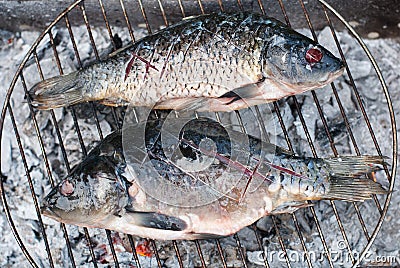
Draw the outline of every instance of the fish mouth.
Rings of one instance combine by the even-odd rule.
[[[297,84],[293,84],[282,81],[279,81],[275,80],[279,86],[280,85],[282,86],[291,93],[289,95],[299,94],[302,93],[306,91],[318,89],[323,87],[331,83],[336,79],[344,73],[345,67],[343,63],[341,63],[340,68],[337,70],[333,72],[328,73],[324,78],[317,82],[298,82]]]
[[[322,79],[317,83],[317,86],[310,88],[313,89],[314,89],[322,87],[331,83],[340,76],[342,75],[345,69],[345,67],[343,63],[341,63],[339,68],[336,70],[332,72],[330,72]]]
[[[322,83],[326,84],[330,83],[334,80],[341,75],[342,75],[345,69],[345,67],[343,63],[341,63],[340,68],[334,72],[329,73],[328,77],[325,82]]]

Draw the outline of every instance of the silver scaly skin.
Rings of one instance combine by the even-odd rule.
[[[146,106],[162,109],[192,109],[202,111],[228,111],[273,101],[309,90],[323,87],[342,74],[344,67],[343,63],[324,48],[312,40],[298,33],[276,20],[262,15],[244,12],[235,14],[211,14],[188,18],[112,53],[109,58],[67,75],[54,77],[38,83],[29,92],[33,105],[40,109],[47,109],[65,106],[88,101],[99,101],[107,105],[117,106],[131,104],[135,106]]]
[[[292,212],[302,207],[309,206],[307,200],[333,199],[351,201],[361,201],[371,198],[371,194],[384,194],[388,192],[378,183],[360,176],[380,169],[384,162],[383,158],[378,156],[349,156],[338,158],[333,157],[321,159],[296,156],[283,149],[239,132],[230,132],[231,140],[227,139],[226,133],[218,123],[209,119],[200,118],[187,124],[181,132],[179,150],[183,156],[173,163],[167,158],[159,136],[162,120],[147,123],[146,136],[145,157],[157,173],[151,173],[139,154],[131,155],[123,148],[121,131],[110,134],[45,197],[41,205],[42,214],[61,222],[88,227],[104,228],[148,238],[166,240],[207,238],[230,235],[253,223],[265,215]],[[214,159],[207,169],[196,172],[184,170],[190,163],[206,161],[211,155]],[[236,139],[242,140],[244,134],[250,140],[246,149],[235,145]],[[246,161],[239,161],[234,156],[234,151],[247,150]],[[212,140],[216,146],[213,152],[199,145],[208,139]],[[220,186],[220,183],[230,186],[223,192],[210,190]],[[152,192],[146,191],[146,182],[154,183]],[[158,174],[166,183],[155,182],[154,174]],[[212,194],[202,196],[209,199],[201,204],[202,200],[199,196],[207,191]],[[180,161],[187,161],[180,167],[174,165]],[[155,198],[158,192],[163,199]],[[179,200],[179,205],[170,203]],[[193,191],[202,188],[201,193]]]

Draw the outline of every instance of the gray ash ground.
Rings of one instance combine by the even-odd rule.
[[[24,167],[9,115],[6,116],[1,144],[1,170],[4,182],[5,194],[13,221],[28,251],[40,267],[49,267],[43,239]],[[360,47],[348,33],[342,31],[339,35],[341,44],[383,154],[391,157],[392,149],[389,116],[385,99],[378,80],[370,63]],[[18,81],[12,96],[11,103],[25,155],[36,199],[40,201],[51,187],[49,178],[23,91],[22,83]],[[0,58],[4,62],[0,66],[0,99],[3,100],[19,64],[38,35],[38,32],[24,32],[13,35],[4,31],[1,35]],[[366,42],[382,71],[388,85],[397,117],[400,105],[400,61],[400,44],[393,40],[379,39]],[[376,256],[387,257],[396,256],[399,264],[400,248],[399,186],[395,186],[390,208],[374,244],[371,248],[368,263],[376,261]],[[356,97],[351,89],[348,76],[344,75],[335,82],[357,144],[362,154],[377,154],[357,102]],[[337,149],[340,154],[356,154],[355,149],[352,145],[330,86],[316,91]],[[58,183],[67,172],[66,164],[62,156],[52,117],[49,111],[37,111],[35,115],[43,140],[53,180]],[[328,246],[334,253],[338,251],[341,258],[334,261],[335,266],[349,267],[351,263],[342,257],[348,253],[341,246],[342,237],[329,200],[315,203],[315,211]],[[331,156],[332,152],[311,93],[306,93],[297,97],[301,111],[309,130],[309,134],[319,156]],[[277,102],[296,153],[302,155],[312,155],[294,101],[290,98]],[[75,130],[71,108],[55,109],[55,120],[59,126],[70,166],[79,162],[84,156]],[[29,266],[16,242],[7,221],[3,206],[0,221],[0,267]],[[355,255],[365,247],[366,240],[353,205],[345,202],[334,202]],[[256,224],[271,267],[286,267],[276,230],[273,226],[271,217],[265,217]],[[54,263],[59,267],[67,267],[71,265],[60,224],[42,216]],[[324,252],[310,209],[301,209],[295,213],[311,259],[319,257]],[[99,139],[91,103],[74,107],[86,149],[92,148]],[[281,215],[275,219],[289,257],[296,259],[303,250],[291,215]],[[77,267],[86,267],[91,258],[81,227],[66,225]],[[53,32],[58,43],[57,48],[65,74],[78,67],[67,31],[63,28]],[[263,265],[261,254],[253,229],[245,228],[238,233],[249,267]],[[264,105],[259,107],[272,142],[288,148],[272,105]],[[88,229],[101,267],[114,266],[104,230]],[[120,267],[135,267],[135,262],[125,235],[112,232]],[[52,51],[46,38],[37,49],[43,73],[46,78],[58,74]],[[73,28],[81,59],[84,64],[95,58],[84,26]],[[179,241],[178,248],[185,267],[200,267],[201,263],[194,243],[190,241]],[[220,239],[228,267],[240,267],[242,264],[235,239],[230,237]],[[207,267],[221,267],[221,261],[215,241],[200,241],[200,245]],[[156,241],[162,265],[166,267],[178,267],[178,261],[172,243]],[[375,204],[371,201],[357,204],[370,235],[379,217]],[[117,127],[111,108],[95,105],[104,137]],[[105,29],[93,29],[94,38],[99,51],[109,51],[111,47]],[[40,79],[35,63],[32,59],[24,70],[24,75],[28,88]],[[253,134],[258,134],[250,111],[240,111],[247,131]],[[318,35],[321,42],[336,51],[329,30],[325,29]],[[138,256],[142,267],[157,267],[157,259],[153,256]],[[239,124],[235,114],[223,114],[221,118],[235,125]],[[114,28],[125,44],[129,35],[125,29]],[[292,267],[302,267],[307,264],[301,258],[291,263]],[[328,264],[325,259],[314,263],[315,267],[324,267]],[[378,179],[387,187],[383,172],[378,172]],[[123,109],[117,109],[116,114],[120,119],[123,115]],[[383,206],[384,197],[377,197]],[[392,258],[388,263],[394,264]],[[144,240],[134,238],[138,242]]]

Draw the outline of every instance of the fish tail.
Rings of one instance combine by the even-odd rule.
[[[324,159],[324,161],[328,166],[329,171],[331,176],[336,177],[349,177],[351,178],[361,176],[359,175],[370,173],[382,169],[383,165],[388,165],[385,161],[386,157],[378,156],[343,156],[341,157],[335,157]]]
[[[324,161],[328,164],[328,168],[330,172],[330,191],[322,198],[352,201],[362,201],[366,199],[370,199],[373,194],[386,194],[389,192],[383,188],[381,184],[370,179],[361,177],[359,176],[376,171],[381,170],[383,166],[387,164],[385,161],[386,157],[376,156],[345,156],[343,157],[339,157],[324,159]]]
[[[41,110],[46,110],[76,104],[85,101],[82,94],[83,84],[79,82],[78,76],[79,70],[70,74],[53,77],[40,82],[33,86],[28,93],[31,99],[31,102],[33,106]]]
[[[381,184],[372,180],[365,178],[344,178],[332,177],[330,180],[330,187],[329,192],[320,197],[323,199],[330,199],[350,201],[363,201],[371,198],[373,194],[386,194],[389,192],[383,188]]]

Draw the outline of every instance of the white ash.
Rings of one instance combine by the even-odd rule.
[[[4,120],[4,130],[1,143],[1,171],[6,178],[4,184],[6,197],[14,223],[28,251],[40,267],[48,267],[48,262],[45,248],[22,160],[9,116]],[[360,47],[347,32],[339,32],[338,36],[354,79],[383,154],[391,157],[390,123],[385,100],[371,64]],[[51,188],[49,178],[21,83],[19,80],[12,96],[11,103],[38,203]],[[2,33],[0,56],[6,64],[0,65],[0,100],[4,97],[18,66],[39,32],[23,32],[17,35]],[[394,107],[400,107],[400,95],[395,90],[399,87],[400,45],[393,40],[365,40],[381,69],[391,92]],[[346,74],[335,83],[355,138],[362,154],[375,153],[375,149]],[[356,149],[352,146],[331,87],[326,87],[315,92],[324,112],[325,118],[339,154],[356,154]],[[41,133],[53,180],[56,184],[67,172],[50,111],[39,111],[35,116]],[[400,240],[398,209],[399,195],[394,193],[391,206],[380,233],[370,251],[375,256],[399,256]],[[297,98],[311,137],[319,156],[333,155],[311,93],[305,93]],[[312,155],[293,100],[289,99],[277,102],[296,154]],[[76,132],[70,108],[54,110],[71,168],[84,157]],[[361,228],[353,205],[345,202],[334,202],[343,224],[352,249],[359,253],[367,243]],[[21,264],[27,266],[28,262],[17,245],[8,225],[5,213],[0,213],[0,246],[3,250],[0,259],[0,266]],[[341,235],[329,200],[315,203],[315,212],[328,246],[331,250],[337,250]],[[70,267],[71,265],[60,224],[46,217],[42,217],[55,266]],[[271,267],[286,267],[286,261],[270,254],[283,252],[270,217],[265,217],[257,223],[262,245]],[[308,251],[322,255],[323,249],[310,209],[302,209],[295,213]],[[99,139],[90,105],[74,106],[86,150],[92,148]],[[275,218],[289,257],[303,251],[291,215],[282,215]],[[91,258],[82,227],[66,225],[75,261],[78,266],[86,266]],[[52,33],[61,42],[57,47],[64,74],[79,67],[67,31],[63,28],[56,28]],[[250,268],[264,264],[261,255],[263,248],[259,248],[252,228],[244,228],[238,235]],[[272,105],[261,105],[260,109],[269,139],[280,146],[287,147],[284,135]],[[113,262],[105,231],[97,229],[89,229],[96,257],[105,262],[98,267],[108,267]],[[47,35],[37,49],[42,71],[45,78],[59,74],[52,50],[48,45],[49,39]],[[85,26],[72,28],[83,66],[96,59]],[[198,267],[202,265],[193,241],[178,241],[178,246],[184,267]],[[227,267],[240,267],[242,263],[233,237],[220,239]],[[207,267],[221,267],[222,263],[215,241],[200,241],[200,245]],[[156,241],[161,263],[166,267],[178,267],[178,261],[172,243]],[[116,241],[115,247],[121,267],[135,266],[135,262],[124,235],[112,232],[113,239],[118,236],[126,240],[124,245]],[[370,235],[379,216],[372,200],[358,205]],[[93,36],[101,58],[112,49],[107,30],[94,27]],[[116,128],[109,108],[96,105],[101,128],[104,136]],[[254,112],[243,110],[240,114],[248,133],[258,136],[262,134],[254,119]],[[40,80],[35,61],[30,58],[29,65],[23,70],[28,89]],[[324,29],[318,36],[321,43],[339,56],[329,29]],[[156,267],[158,261],[153,257],[139,256],[141,267]],[[235,126],[240,130],[236,114],[221,114],[221,120]],[[126,28],[114,28],[113,32],[118,34],[125,45],[129,36]],[[308,264],[302,260],[298,262],[291,262],[292,267],[302,267]],[[144,35],[144,30],[135,31],[136,40]],[[325,258],[319,266],[324,267],[327,263]],[[383,178],[383,174],[379,173],[377,178]],[[136,242],[143,240],[135,237]],[[343,266],[350,266],[347,261]]]

